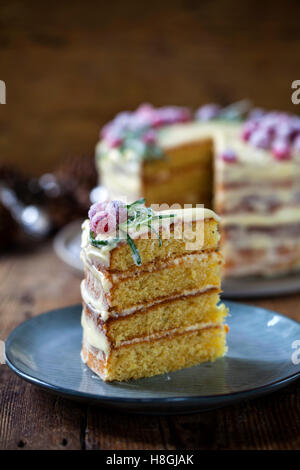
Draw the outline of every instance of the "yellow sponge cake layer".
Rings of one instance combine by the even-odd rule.
[[[211,171],[204,169],[199,176],[199,169],[192,167],[177,172],[170,175],[165,181],[153,183],[151,182],[144,182],[143,189],[143,193],[147,202],[150,204],[158,204],[162,201],[166,201],[170,205],[177,203],[179,199],[182,204],[194,204],[195,198],[207,207],[211,207],[212,201]],[[204,203],[208,201],[208,206]]]
[[[164,231],[160,228],[161,244],[160,246],[156,232],[141,234],[140,238],[135,238],[135,244],[140,255],[142,266],[144,266],[148,263],[196,251],[214,250],[218,248],[220,237],[218,230],[218,223],[216,219],[212,218],[207,218],[194,221],[190,224],[185,224],[183,229],[181,224],[171,224],[169,230]],[[131,249],[127,243],[123,242],[118,244],[116,247],[110,250],[109,266],[104,265],[103,261],[98,249],[93,247],[87,246],[82,252],[83,263],[89,261],[99,269],[109,268],[110,273],[132,270],[138,269],[132,257]],[[89,228],[87,221],[84,226],[84,232],[88,232]],[[175,212],[170,209],[170,213]]]
[[[212,157],[213,145],[211,139],[204,139],[198,141],[167,148],[165,150],[166,159],[146,161],[143,162],[142,175],[144,180],[148,181],[158,179],[162,179],[164,174],[169,174],[180,169],[180,170],[192,165],[198,165],[198,173],[201,173],[201,170],[206,168],[209,169],[212,167]],[[201,166],[199,169],[199,163]]]
[[[205,219],[204,223],[201,221],[193,222],[190,230],[185,228],[184,233],[184,238],[176,239],[176,226],[174,236],[174,223],[171,227],[170,232],[170,238],[164,239],[162,236],[161,246],[158,246],[158,240],[155,233],[152,233],[153,239],[137,239],[135,243],[140,254],[142,265],[146,264],[153,261],[180,255],[190,252],[187,248],[187,240],[191,243],[195,243],[197,234],[199,230],[203,230],[203,236],[200,241],[201,245],[201,250],[212,250],[218,247],[220,237],[218,232],[216,219]],[[127,244],[122,244],[117,247],[111,252],[110,269],[111,272],[118,271],[125,271],[136,267],[133,261],[130,249]]]
[[[134,338],[147,336],[161,331],[161,332],[175,328],[181,328],[201,322],[208,323],[222,323],[227,313],[226,307],[222,304],[218,306],[219,296],[217,289],[209,289],[209,291],[186,297],[177,298],[161,302],[153,305],[147,308],[143,308],[130,314],[110,318],[104,323],[99,316],[95,315],[95,312],[91,306],[84,304],[83,314],[86,322],[93,322],[95,327],[104,333],[113,347],[119,346],[122,341],[132,340]]]
[[[188,331],[159,338],[151,341],[147,340],[140,342],[124,345],[111,351],[108,358],[96,349],[90,346],[84,337],[82,351],[82,358],[93,371],[106,381],[136,379],[141,377],[150,376],[172,371],[186,367],[190,367],[196,364],[206,361],[212,361],[224,355],[226,351],[226,337],[227,327],[222,325],[218,325]]]
[[[168,261],[147,265],[136,274],[124,276],[114,274],[110,276],[106,272],[102,273],[95,270],[91,273],[86,268],[86,288],[92,291],[96,298],[105,297],[108,307],[116,313],[120,313],[124,310],[136,307],[144,304],[148,304],[156,300],[163,300],[169,297],[180,295],[186,295],[212,286],[220,288],[220,270],[222,258],[219,252],[214,251],[185,255],[177,258],[173,258]],[[95,289],[95,275],[100,277],[102,286],[105,286],[103,292],[97,293],[97,289]]]

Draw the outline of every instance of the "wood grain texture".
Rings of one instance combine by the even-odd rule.
[[[0,159],[36,174],[52,169],[58,161],[69,155],[93,153],[100,126],[121,110],[135,108],[140,102],[149,101],[156,105],[171,104],[198,106],[204,102],[215,101],[226,104],[248,96],[256,105],[299,112],[299,108],[291,103],[291,82],[299,78],[300,30],[299,26],[300,4],[297,0],[273,1],[246,0],[240,3],[235,0],[173,0],[142,2],[136,0],[107,2],[87,0],[83,2],[59,1],[53,9],[53,2],[9,0],[0,2],[0,78],[7,84],[7,104],[0,106]]]
[[[70,401],[41,390],[23,381],[10,371],[6,365],[0,365],[0,449],[7,449],[154,449],[296,449],[300,449],[300,385],[299,381],[271,395],[250,401],[244,401],[236,405],[213,411],[183,416],[139,416],[116,413],[109,410]],[[81,278],[57,259],[50,244],[37,249],[34,253],[7,255],[0,259],[0,339],[5,339],[15,326],[27,319],[44,311],[80,302],[79,284]],[[273,309],[300,321],[300,295],[260,300],[251,303]]]

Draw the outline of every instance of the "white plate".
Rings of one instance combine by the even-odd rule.
[[[80,259],[81,239],[81,228],[82,220],[77,220],[70,223],[58,232],[54,239],[53,245],[56,253],[59,258],[67,264],[76,270],[81,274],[83,273],[83,267],[82,263]]]
[[[225,279],[222,283],[223,292],[221,297],[226,298],[237,299],[248,298],[269,297],[300,292],[300,272],[286,276],[271,278],[260,278],[256,277],[250,278]],[[70,266],[76,269],[79,273],[83,273],[83,268],[80,259],[80,249],[81,227],[82,221],[74,221],[63,228],[56,236],[54,240],[54,248],[58,257]]]

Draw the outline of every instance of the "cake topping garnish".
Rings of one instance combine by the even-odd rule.
[[[275,159],[280,160],[287,160],[291,158],[291,151],[289,142],[285,139],[281,138],[282,139],[278,138],[273,142],[272,147],[272,151],[275,158]]]
[[[152,222],[167,218],[172,219],[176,216],[173,214],[155,214],[152,209],[145,206],[145,199],[143,198],[129,204],[125,204],[124,202],[116,200],[112,201],[107,201],[93,204],[90,209],[88,214],[90,221],[90,243],[94,246],[98,248],[105,246],[114,246],[118,241],[125,240],[129,244],[135,264],[141,265],[141,258],[138,250],[129,232],[134,232],[139,230],[144,226],[157,234],[160,247],[161,245],[161,239],[159,233],[159,227],[154,227]]]
[[[293,147],[296,152],[300,154],[300,133],[295,139],[293,143]]]
[[[236,163],[237,159],[237,156],[235,152],[231,149],[227,149],[223,151],[221,155],[222,160],[228,163]]]
[[[292,150],[298,151],[299,147],[297,143],[300,135],[300,117],[286,113],[275,111],[269,112],[265,112],[261,110],[254,110],[249,116],[248,120],[243,124],[242,133],[243,140],[249,142],[249,144],[255,147],[270,150],[273,154],[275,159],[280,160],[287,160],[291,158]]]
[[[195,118],[198,120],[203,121],[207,121],[218,118],[221,110],[221,106],[217,104],[213,103],[209,104],[204,105],[197,110],[195,114]]]
[[[101,130],[101,137],[106,144],[111,148],[119,148],[121,152],[132,149],[138,155],[143,158],[161,158],[163,153],[157,143],[157,129],[163,126],[186,122],[192,120],[192,114],[189,109],[184,107],[170,106],[155,108],[149,104],[143,104],[133,112],[121,112]]]
[[[89,211],[90,225],[91,229],[96,235],[108,233],[115,232],[119,224],[125,222],[127,219],[127,210],[125,205],[120,201],[117,200],[113,201],[96,203],[92,205]]]
[[[250,100],[241,100],[222,108],[220,105],[213,103],[204,105],[197,110],[195,114],[195,119],[199,121],[221,120],[230,121],[238,121],[242,120],[244,116],[248,113],[251,106]]]

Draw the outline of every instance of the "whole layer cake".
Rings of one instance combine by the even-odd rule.
[[[216,105],[206,105],[193,114],[186,108],[174,107],[154,108],[150,105],[142,105],[134,112],[122,112],[101,131],[101,139],[96,149],[96,159],[102,184],[108,191],[111,198],[134,200],[143,196],[148,204],[192,204],[201,203],[221,215],[220,231],[225,261],[223,276],[272,275],[293,271],[300,268],[300,121],[299,117],[279,112],[252,111],[243,122],[239,119],[241,115],[239,108],[222,109]]]
[[[104,202],[93,205],[89,213],[89,218],[83,225],[81,257],[84,265],[85,277],[81,285],[83,304],[82,321],[83,331],[82,360],[105,381],[134,379],[159,374],[194,365],[201,362],[214,360],[225,353],[227,327],[223,323],[227,312],[225,306],[219,303],[221,256],[219,248],[218,217],[210,210],[201,208],[156,212],[144,205],[142,200],[129,204],[119,201]]]

